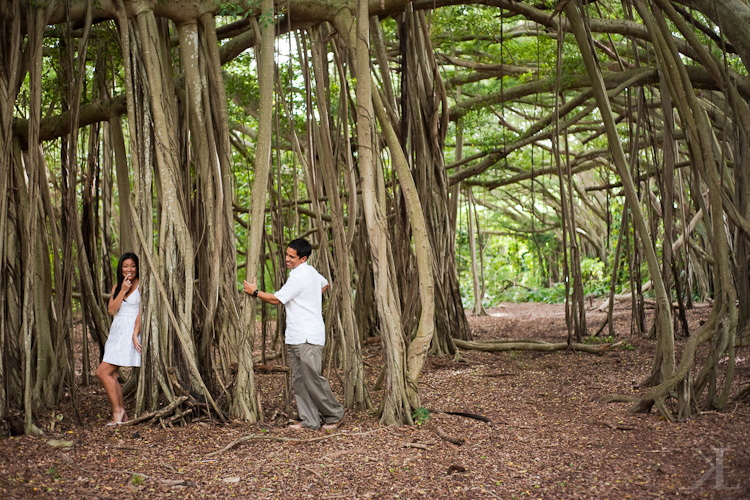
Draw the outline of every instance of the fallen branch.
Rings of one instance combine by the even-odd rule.
[[[166,420],[167,425],[173,426],[174,422],[185,418],[191,414],[194,410],[194,408],[188,408],[188,409],[184,411],[179,414],[176,414]]]
[[[484,422],[490,422],[490,419],[484,416],[476,414],[466,412],[446,411],[440,411],[429,409],[427,410],[431,413],[440,413],[452,415],[456,416],[460,416],[477,420]]]
[[[430,449],[427,445],[419,443],[407,443],[403,446],[409,448],[416,448],[426,450]]]
[[[189,398],[186,396],[181,396],[165,408],[156,411],[143,414],[136,418],[117,424],[121,426],[132,425],[145,421],[157,418],[161,418],[170,414],[178,406]]]
[[[210,412],[209,404],[201,401],[202,395],[194,391],[185,389],[179,382],[176,370],[174,367],[169,367],[167,370],[168,379],[173,388],[179,394],[188,397],[188,404],[195,407],[201,407]],[[175,420],[183,418],[186,414],[190,413],[194,410],[191,408],[182,413],[171,418],[168,422],[170,425]],[[229,416],[223,413],[223,421]]]
[[[520,343],[543,344],[547,344],[548,342],[542,340],[534,339],[488,339],[484,340],[474,341],[479,344],[497,344]]]
[[[631,300],[633,294],[629,292],[628,293],[620,294],[613,296],[612,298],[615,303],[623,301]],[[606,310],[610,304],[610,298],[608,297],[595,309],[601,312]],[[644,292],[650,290],[652,286],[652,281],[648,281],[647,283],[641,286],[641,292]]]
[[[207,454],[206,457],[211,457],[225,452],[244,442],[254,440],[261,440],[283,442],[303,443],[319,441],[336,437],[352,436],[367,435],[381,430],[388,429],[388,427],[382,427],[373,430],[357,433],[338,433],[312,438],[301,439],[299,438],[288,438],[280,436],[264,435],[259,435],[251,434],[237,439],[221,449]]]
[[[453,444],[460,446],[464,444],[465,440],[461,438],[457,438],[449,435],[444,432],[440,426],[435,426],[435,431],[438,436],[442,439]]]
[[[270,373],[282,373],[290,371],[289,367],[285,366],[278,365],[258,364],[254,364],[253,368],[255,372]]]
[[[548,352],[566,350],[570,350],[590,353],[600,355],[611,348],[609,344],[592,345],[577,343],[547,343],[538,341],[506,343],[501,341],[496,343],[484,342],[481,343],[457,339],[453,339],[456,346],[463,349],[487,352],[518,351],[535,351]]]
[[[632,300],[632,294],[628,293],[629,294],[617,295],[614,298],[615,305],[619,304],[623,302],[628,302]],[[710,308],[714,305],[707,300],[706,302],[698,303],[693,304],[693,309],[705,309]],[[608,298],[594,310],[601,312],[606,311],[610,303]],[[644,299],[643,301],[644,305],[655,308],[657,303],[651,299]],[[673,302],[671,307],[675,310],[679,310],[679,305],[677,302]]]
[[[594,421],[594,423],[607,427],[614,430],[621,430],[625,431],[634,430],[637,428],[631,426],[627,426],[623,424],[616,425],[603,421]]]
[[[324,479],[322,475],[310,467],[304,465],[300,467],[312,473],[317,476],[320,480],[323,480]]]

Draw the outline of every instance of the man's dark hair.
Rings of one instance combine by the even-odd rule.
[[[290,241],[287,247],[295,250],[298,257],[309,257],[312,252],[312,248],[311,244],[305,238],[300,238]]]

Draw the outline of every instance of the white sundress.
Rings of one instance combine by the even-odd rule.
[[[140,308],[141,297],[138,286],[121,304],[120,308],[114,317],[105,347],[105,352],[103,361],[116,366],[130,366],[141,367],[141,354],[136,350],[132,340],[135,324]]]

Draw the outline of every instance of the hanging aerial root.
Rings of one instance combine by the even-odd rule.
[[[627,412],[634,413],[648,413],[655,404],[662,416],[671,421],[675,419],[671,412],[666,408],[665,400],[670,397],[683,381],[689,376],[690,370],[694,367],[695,357],[698,347],[703,343],[711,339],[721,323],[719,319],[724,316],[725,310],[721,303],[717,303],[718,307],[714,308],[710,316],[706,321],[687,341],[679,364],[672,375],[641,397]]]

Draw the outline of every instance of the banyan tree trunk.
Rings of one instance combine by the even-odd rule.
[[[24,429],[26,434],[40,434],[41,430],[33,422],[33,411],[38,402],[34,390],[35,353],[32,340],[37,329],[49,328],[44,323],[44,318],[37,318],[40,309],[45,311],[47,307],[37,308],[37,304],[42,297],[43,286],[36,286],[36,276],[43,274],[37,254],[40,244],[38,231],[40,215],[38,211],[40,194],[41,170],[44,166],[39,131],[41,112],[42,54],[43,34],[46,23],[46,14],[43,8],[29,6],[27,14],[30,59],[29,76],[30,97],[29,102],[29,133],[28,150],[25,163],[26,171],[20,172],[21,162],[15,162],[16,183],[20,200],[18,204],[18,228],[20,232],[21,267],[17,269],[22,277],[20,301],[21,311],[21,323],[19,333],[22,354]],[[25,183],[24,176],[29,180]]]
[[[356,14],[343,10],[337,18],[336,23],[340,32],[349,34],[346,41],[354,62],[354,75],[356,79],[357,130],[362,199],[374,276],[374,295],[380,321],[385,369],[385,381],[386,393],[380,409],[381,422],[386,425],[398,425],[412,422],[411,413],[412,409],[408,396],[416,382],[409,379],[406,367],[406,345],[401,326],[397,284],[385,214],[385,187],[381,164],[377,162],[373,149],[374,116],[373,111],[369,48],[369,27],[368,4],[367,0],[359,0]]]
[[[352,245],[344,223],[343,198],[339,180],[349,178],[347,173],[338,171],[337,165],[347,166],[352,163],[351,157],[341,161],[333,155],[335,150],[342,151],[341,154],[348,155],[351,148],[335,147],[330,126],[330,115],[326,100],[318,98],[317,103],[320,120],[314,130],[314,142],[316,154],[310,156],[318,158],[318,166],[329,202],[331,217],[331,230],[333,238],[333,250],[330,254],[330,259],[334,273],[332,273],[332,302],[338,305],[336,312],[337,322],[341,324],[339,339],[340,342],[344,384],[344,404],[346,408],[357,409],[369,408],[371,404],[365,383],[360,338],[352,296],[350,256]],[[316,41],[313,46],[313,65],[317,95],[325,95],[324,80],[324,63],[320,41]],[[348,117],[347,100],[342,88],[342,104],[341,119],[345,124]],[[349,205],[354,213],[350,214],[350,223],[355,222],[356,202]],[[352,193],[350,185],[349,199],[356,200],[356,193]],[[319,232],[323,235],[322,227]]]
[[[16,233],[11,212],[16,208],[10,201],[10,189],[13,184],[13,174],[19,149],[14,143],[12,130],[14,105],[20,86],[21,28],[21,13],[19,1],[11,1],[0,4],[0,50],[9,56],[0,60],[0,350],[9,356],[0,356],[0,422],[5,422],[10,404],[9,398],[21,393],[17,380],[19,372],[17,336],[19,331],[16,321],[11,320],[18,315],[11,312],[19,310],[13,307],[19,296],[13,284],[14,280],[10,271],[9,257],[14,254],[12,241]],[[19,406],[20,401],[16,401],[14,405]]]
[[[403,64],[402,87],[402,117],[400,127],[403,147],[406,152],[422,206],[433,256],[433,280],[435,288],[435,333],[432,339],[432,352],[438,354],[454,354],[456,350],[451,338],[469,340],[471,336],[461,299],[456,265],[455,244],[455,233],[449,208],[449,187],[443,155],[444,140],[447,129],[447,110],[445,89],[438,71],[430,40],[428,26],[423,12],[406,7],[403,22],[406,35],[402,41],[405,45],[402,49]],[[415,258],[408,247],[398,250],[410,253],[410,260]],[[407,264],[406,272],[409,267],[417,268],[415,264]]]
[[[162,393],[171,402],[178,391],[195,394],[223,419],[223,413],[217,406],[205,380],[211,380],[213,370],[205,361],[210,354],[218,303],[233,304],[232,295],[223,301],[227,289],[219,284],[223,277],[220,259],[232,258],[232,248],[228,255],[223,250],[228,212],[223,203],[226,193],[222,186],[227,141],[213,134],[213,122],[222,120],[221,112],[211,115],[211,90],[202,84],[209,79],[209,69],[217,60],[206,53],[202,38],[207,37],[206,44],[211,45],[212,18],[202,20],[202,32],[196,23],[184,22],[177,29],[185,47],[181,54],[185,70],[183,82],[187,88],[181,108],[166,49],[170,43],[166,21],[158,21],[151,10],[139,10],[131,21],[121,5],[118,18],[126,71],[131,157],[134,173],[134,202],[131,206],[138,240],[144,288],[142,292],[142,342],[144,346],[143,373],[138,386],[136,412],[155,407]],[[190,214],[190,167],[195,171],[201,198],[213,201],[208,214]],[[158,253],[154,247],[152,205],[154,189],[157,195],[158,231]],[[195,299],[202,291],[204,295],[200,303],[205,309],[197,311],[201,328],[197,337],[193,336]],[[185,114],[192,134],[179,134],[179,109],[189,109]],[[205,229],[207,236],[194,243],[190,223]],[[196,268],[195,255],[213,252],[206,267]],[[179,146],[190,135],[194,142],[184,147]],[[196,272],[202,273],[196,290]],[[189,157],[184,156],[183,151],[196,151]],[[140,85],[145,79],[147,87]]]
[[[373,108],[383,130],[386,144],[388,145],[402,191],[410,224],[413,232],[417,269],[420,304],[420,316],[418,326],[408,346],[407,357],[407,367],[408,379],[412,381],[418,380],[434,333],[435,303],[434,287],[431,262],[435,259],[432,253],[425,220],[420,204],[420,200],[414,180],[408,167],[407,161],[385,109],[377,88],[373,86]],[[407,392],[412,408],[420,407],[416,385],[407,385]]]
[[[271,128],[273,109],[274,63],[274,26],[269,23],[262,27],[255,23],[255,30],[260,29],[261,41],[260,45],[259,70],[260,99],[259,122],[266,125],[259,129],[257,145],[251,208],[246,257],[246,280],[252,281],[257,275],[265,225],[265,210],[267,189],[271,162]],[[237,378],[235,383],[232,413],[250,421],[255,421],[260,417],[255,395],[252,355],[255,334],[256,301],[245,294],[243,312],[243,322],[249,327],[244,331],[238,332],[238,347],[239,353]],[[264,12],[273,12],[273,1],[263,0],[261,7]]]

